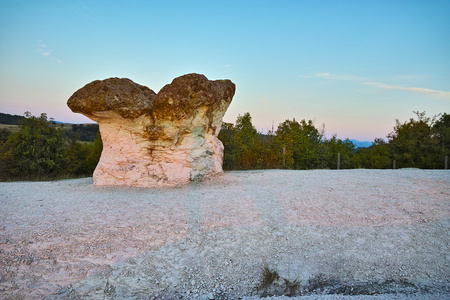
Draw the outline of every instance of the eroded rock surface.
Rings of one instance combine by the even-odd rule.
[[[202,179],[222,172],[223,144],[217,139],[222,123],[222,119],[234,95],[235,85],[229,80],[210,81],[205,76],[197,74],[188,74],[174,79],[172,83],[165,86],[157,94],[149,88],[135,83],[128,79],[111,78],[101,81],[91,82],[73,94],[67,102],[72,111],[83,114],[99,123],[103,144],[103,151],[93,177],[95,185],[122,185],[148,187],[175,186]]]

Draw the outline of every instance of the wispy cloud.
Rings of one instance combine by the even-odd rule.
[[[45,56],[50,56],[51,53],[50,52],[48,49],[47,45],[41,40],[39,42],[38,52],[42,55]]]
[[[401,80],[399,81],[410,80],[418,80],[422,78],[422,76],[414,75],[410,75],[400,74],[388,76],[378,77],[372,77],[372,78],[357,76],[346,74],[339,74],[327,72],[317,72],[307,75],[298,75],[298,77],[303,78],[314,78],[334,80],[353,81],[367,82],[368,81],[396,81]]]
[[[393,85],[386,84],[373,82],[365,82],[366,85],[375,86],[375,87],[383,89],[396,90],[409,92],[417,94],[436,96],[436,97],[450,99],[450,92],[447,92],[443,91],[424,88],[416,87],[409,87]]]
[[[325,73],[316,72],[314,76],[314,77],[318,77],[320,78],[333,80],[352,81],[358,81],[365,80],[365,79],[361,77],[343,74],[332,74],[327,72]]]
[[[59,63],[63,62],[62,61],[61,59],[54,57],[53,57],[46,44],[41,40],[39,40],[38,43],[38,47],[37,52],[43,56],[46,57],[50,57],[57,61]]]
[[[328,78],[330,77],[330,73],[328,72],[323,73],[321,72],[316,72],[313,76],[315,77]]]
[[[394,85],[376,82],[370,80],[379,80],[383,78],[373,78],[369,79],[369,78],[355,76],[342,74],[333,74],[329,72],[316,72],[311,75],[298,75],[298,77],[303,78],[316,78],[328,80],[333,80],[352,81],[361,84],[373,86],[382,89],[395,90],[409,92],[417,94],[427,95],[436,97],[441,98],[450,99],[450,92],[418,87],[411,87],[398,85]],[[420,76],[410,75],[395,75],[397,76],[384,77],[385,80],[401,80],[416,79],[421,78]]]
[[[367,80],[365,78],[350,75],[340,74],[333,74],[329,72],[315,72],[314,74],[310,75],[298,75],[298,77],[303,78],[316,78],[332,80],[355,81]]]

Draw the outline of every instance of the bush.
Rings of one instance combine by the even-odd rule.
[[[7,140],[3,143],[0,157],[2,169],[2,180],[9,179],[52,178],[60,175],[63,170],[65,145],[65,141],[60,131],[50,125],[45,112],[39,117],[35,117],[26,112],[26,118],[21,120],[19,132],[10,134]]]
[[[102,143],[101,138],[99,132],[93,143],[81,143],[75,140],[72,140],[68,148],[66,153],[67,167],[67,174],[77,177],[84,176],[91,176],[95,169],[98,163],[102,150]]]
[[[94,143],[86,143],[82,144],[75,140],[69,141],[64,133],[62,129],[57,128],[52,120],[48,120],[46,114],[42,113],[40,117],[33,116],[29,113],[25,113],[25,118],[20,121],[20,130],[15,133],[8,133],[0,132],[0,181],[21,180],[46,180],[84,176],[90,176],[94,170],[98,162],[102,149],[102,145],[99,133]]]

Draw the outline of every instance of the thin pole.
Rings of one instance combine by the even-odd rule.
[[[396,160],[393,160],[393,168],[395,171],[396,167]]]
[[[445,156],[445,170],[449,169],[448,168],[448,156]]]
[[[338,153],[337,162],[337,168],[339,171],[340,167],[340,153]]]

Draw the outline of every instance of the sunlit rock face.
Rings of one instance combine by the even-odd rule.
[[[148,187],[178,186],[212,176],[222,172],[223,144],[217,139],[222,123],[222,119],[234,95],[235,85],[229,80],[210,81],[205,76],[197,74],[188,74],[174,79],[172,83],[165,86],[157,93],[128,79],[111,78],[101,81],[94,81],[75,92],[69,99],[67,103],[73,112],[81,113],[99,123],[103,146],[103,152],[93,176],[95,185],[118,185]]]

